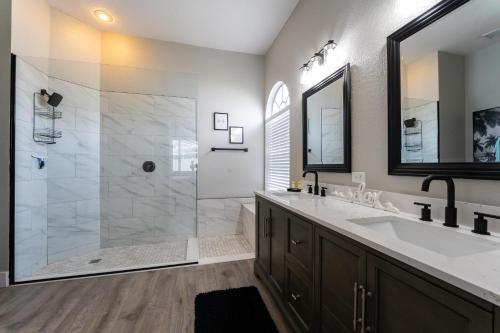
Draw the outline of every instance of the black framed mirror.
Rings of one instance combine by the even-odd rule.
[[[500,180],[500,7],[497,0],[446,0],[439,3],[389,36],[387,40],[388,64],[388,108],[389,175],[421,176],[431,174],[442,174],[460,178],[491,179]]]
[[[302,102],[303,124],[303,170],[346,173],[351,173],[351,138],[350,65],[347,64],[319,83],[303,93]]]

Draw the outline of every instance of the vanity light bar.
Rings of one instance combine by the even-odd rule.
[[[325,52],[329,52],[327,51],[331,50],[335,49],[337,45],[334,40],[329,40],[324,46],[322,51]]]
[[[329,40],[322,48],[322,49],[317,52],[312,56],[308,62],[302,65],[298,70],[302,71],[306,68],[310,68],[311,63],[320,59],[323,61],[326,53],[330,51],[335,49],[337,45],[334,40]]]
[[[322,49],[317,52],[304,64],[298,69],[301,73],[303,75],[304,75],[311,69],[313,64],[317,62],[320,66],[324,63],[325,55],[335,49],[337,45],[334,40],[328,40],[328,41],[322,48]]]
[[[322,64],[324,60],[324,56],[323,53],[319,52],[316,52],[313,57],[312,56],[309,62],[311,64],[317,63],[321,65]]]

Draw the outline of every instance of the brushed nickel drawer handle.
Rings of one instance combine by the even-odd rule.
[[[372,297],[373,295],[371,292],[366,290],[364,286],[360,285],[359,288],[361,291],[361,318],[359,319],[360,325],[361,323],[360,333],[371,332],[372,332],[372,328],[370,326],[366,326],[366,298],[368,297]]]
[[[353,306],[353,331],[356,331],[357,329],[357,324],[358,320],[357,315],[357,309],[358,291],[358,283],[356,282],[354,282],[353,295],[354,293]]]
[[[296,246],[300,245],[304,243],[303,241],[295,240],[292,239],[291,242],[292,245]]]
[[[291,293],[291,298],[295,301],[296,301],[300,300],[302,296],[299,294],[297,294]]]

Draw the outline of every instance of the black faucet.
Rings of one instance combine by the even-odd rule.
[[[319,195],[318,175],[318,173],[316,171],[304,171],[303,176],[304,179],[308,173],[313,173],[315,177],[314,194],[315,195]]]
[[[457,210],[455,206],[455,188],[454,183],[452,178],[448,176],[432,175],[428,175],[424,180],[421,187],[422,191],[428,192],[430,184],[433,180],[438,180],[445,181],[447,185],[447,206],[445,209],[445,221],[444,225],[448,227],[452,227],[456,228],[458,227],[457,220]]]

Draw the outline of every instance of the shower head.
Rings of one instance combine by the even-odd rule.
[[[63,96],[55,92],[51,95],[44,89],[41,90],[41,95],[44,96],[45,99],[48,104],[54,107],[57,107],[61,102],[63,98]]]

